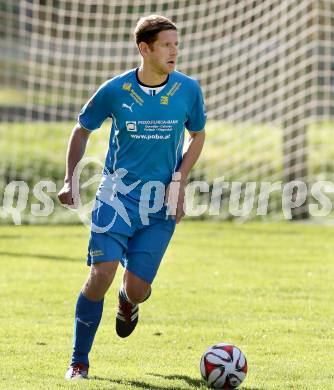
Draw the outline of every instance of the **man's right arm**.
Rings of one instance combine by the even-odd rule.
[[[73,173],[77,165],[83,156],[85,152],[86,147],[90,132],[82,127],[78,122],[73,129],[68,145],[66,160],[66,172],[64,181],[64,185],[58,194],[59,201],[63,204],[70,205],[75,205],[73,189],[72,182]]]

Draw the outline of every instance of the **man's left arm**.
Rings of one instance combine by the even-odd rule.
[[[185,214],[185,188],[189,174],[192,168],[195,164],[199,157],[202,151],[205,139],[205,130],[193,132],[189,131],[190,137],[187,149],[183,156],[181,164],[177,172],[174,173],[173,178],[179,185],[173,186],[173,190],[171,192],[171,183],[168,187],[166,193],[166,203],[168,207],[172,211],[171,215],[176,219],[176,223],[179,223],[182,218]],[[174,191],[174,188],[178,188],[178,191]]]

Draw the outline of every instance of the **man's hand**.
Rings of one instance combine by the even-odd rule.
[[[172,181],[168,186],[166,191],[165,200],[165,204],[167,207],[167,214],[172,216],[172,219],[175,219],[178,224],[185,215],[185,206],[186,208],[185,199],[185,191],[186,181]]]
[[[75,198],[73,192],[72,187],[69,182],[65,182],[58,194],[58,198],[61,203],[61,204],[70,206],[75,207]]]

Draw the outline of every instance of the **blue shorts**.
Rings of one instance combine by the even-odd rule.
[[[138,201],[127,196],[119,195],[118,199],[124,207],[123,210],[118,207],[113,207],[109,204],[97,200],[99,207],[94,209],[92,213],[92,225],[91,234],[89,242],[87,264],[89,265],[100,262],[106,262],[120,260],[122,265],[141,279],[151,284],[158,270],[160,263],[175,229],[175,220],[166,217],[166,210],[164,209],[157,213],[148,215],[148,221],[143,221],[139,214]],[[124,209],[128,218],[124,217]]]

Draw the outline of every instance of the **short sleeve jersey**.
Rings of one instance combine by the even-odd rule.
[[[126,169],[127,173],[123,180],[125,184],[129,185],[140,179],[141,185],[149,181],[159,181],[166,185],[171,181],[172,175],[177,169],[181,162],[185,128],[193,132],[203,131],[206,120],[206,114],[201,89],[197,81],[177,71],[171,73],[165,86],[158,94],[151,96],[145,93],[138,84],[136,76],[136,68],[103,83],[81,110],[78,120],[82,127],[90,131],[98,129],[106,118],[112,118],[112,124],[108,151],[105,163],[105,173],[112,173],[121,168]]]

